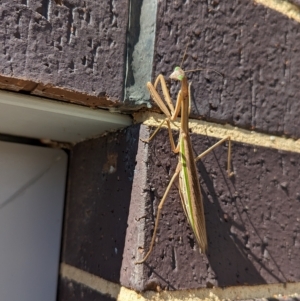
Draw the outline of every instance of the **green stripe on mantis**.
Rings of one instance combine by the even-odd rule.
[[[181,169],[183,184],[185,186],[182,191],[183,191],[182,195],[184,199],[184,203],[186,207],[186,213],[193,231],[195,232],[194,216],[193,216],[191,200],[191,191],[190,186],[188,173],[188,169],[186,165],[186,158],[185,147],[185,142],[183,137],[181,137],[180,146],[180,152],[182,167],[182,171]]]

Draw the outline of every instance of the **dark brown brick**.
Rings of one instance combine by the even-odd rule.
[[[173,187],[164,207],[154,250],[144,265],[136,266],[134,262],[142,257],[139,248],[147,250],[150,242],[158,203],[177,164],[177,156],[171,152],[166,130],[161,130],[155,139],[150,142],[149,147],[137,139],[147,136],[147,129],[144,125],[130,127],[122,131],[76,145],[72,151],[70,166],[62,261],[90,273],[139,291],[161,287],[173,290],[217,286],[250,285],[272,283],[295,282],[300,280],[300,269],[298,257],[300,243],[298,235],[300,224],[300,193],[299,189],[300,159],[298,154],[242,144],[233,142],[232,163],[235,174],[232,178],[228,178],[226,172],[227,146],[220,147],[197,164],[203,196],[209,245],[208,255],[200,255],[192,232],[186,220],[180,201],[177,188]],[[215,139],[193,134],[192,141],[195,153],[200,154],[217,140]],[[142,235],[144,230],[146,246],[141,245],[138,238]],[[145,230],[140,228],[145,222]]]
[[[62,261],[68,264],[118,284],[120,276],[130,200],[132,183],[134,175],[137,146],[139,135],[139,126],[133,126],[129,128],[115,133],[111,133],[103,137],[83,142],[76,145],[71,152],[66,210],[64,231]]]
[[[300,206],[299,176],[300,172],[300,154],[291,153],[233,142],[232,163],[235,174],[232,178],[227,178],[226,169],[227,146],[220,147],[197,164],[203,196],[209,245],[207,256],[199,253],[193,234],[186,220],[180,201],[177,188],[173,187],[164,207],[154,250],[145,264],[141,276],[133,275],[138,271],[132,261],[123,261],[122,272],[136,277],[124,277],[122,284],[140,290],[146,289],[167,288],[173,290],[217,286],[252,285],[270,283],[295,282],[300,280],[299,250]],[[137,236],[137,224],[145,221],[146,251],[150,242],[158,203],[163,195],[169,180],[177,164],[177,156],[171,153],[166,129],[161,131],[149,145],[147,176],[148,180],[144,191],[148,193],[145,199],[146,216],[142,216],[141,203],[131,203],[130,212],[133,216],[128,224],[127,237]],[[200,154],[217,140],[198,135],[191,135],[195,153]],[[143,256],[138,252],[139,245],[133,246],[139,259]],[[138,152],[145,152],[144,148],[140,147]],[[137,167],[146,162],[137,162]],[[138,277],[140,282],[134,282]]]
[[[22,80],[28,82],[26,89],[30,88],[31,93],[93,106],[117,106],[123,99],[123,81],[125,64],[126,34],[128,14],[128,5],[127,0],[114,2],[98,1],[62,1],[62,6],[53,1],[30,1],[28,6],[23,4],[27,1],[2,1],[0,8],[0,47],[1,51],[0,58],[0,74],[9,81]],[[8,82],[7,89],[11,89],[10,81]],[[33,81],[37,86],[32,85]]]
[[[240,1],[236,0],[228,1],[180,1],[165,0],[157,2],[159,6],[156,34],[157,38],[155,56],[154,77],[161,73],[168,77],[175,66],[180,64],[185,47],[189,44],[186,60],[183,65],[184,69],[211,68],[224,74],[224,78],[213,72],[198,72],[188,75],[193,84],[193,98],[192,113],[194,117],[225,123],[230,123],[245,128],[276,134],[300,137],[300,108],[298,100],[300,96],[300,57],[297,50],[300,46],[300,34],[299,23],[273,10],[257,4],[253,1]]]

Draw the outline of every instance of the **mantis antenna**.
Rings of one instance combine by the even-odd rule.
[[[223,77],[225,76],[221,73],[213,69],[209,68],[196,68],[198,69],[185,70],[184,73],[186,73],[198,71],[203,71],[205,70],[212,71],[218,74]],[[187,49],[189,45],[188,43],[185,49],[184,53],[180,66],[181,69],[182,67],[182,65],[186,56]]]

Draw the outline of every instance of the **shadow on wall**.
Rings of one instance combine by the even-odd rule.
[[[217,286],[221,287],[239,285],[251,285],[295,281],[295,279],[286,275],[286,268],[298,269],[291,266],[291,260],[282,260],[283,242],[279,245],[282,236],[291,237],[290,228],[280,232],[280,215],[286,221],[289,215],[289,225],[293,219],[296,225],[297,212],[296,208],[291,209],[291,203],[282,201],[287,198],[283,189],[279,190],[277,184],[272,181],[273,175],[282,173],[280,164],[282,152],[260,148],[253,149],[253,146],[242,145],[234,142],[233,146],[232,161],[235,173],[232,178],[228,178],[226,171],[227,157],[227,146],[221,146],[197,163],[200,178],[206,221],[206,226],[209,246],[206,256],[198,253],[198,247],[181,207],[177,188],[172,189],[164,206],[157,236],[157,240],[152,253],[146,262],[148,279],[145,286],[149,289],[154,289],[158,286],[174,290]],[[192,136],[192,143],[196,154],[199,154],[217,141],[203,136]],[[158,151],[164,148],[156,143],[151,164],[162,165],[166,166],[163,174],[170,176],[170,156],[166,156],[169,162],[164,162]],[[154,208],[156,213],[157,204],[164,192],[165,186],[160,190],[156,191]],[[291,258],[296,258],[296,249],[286,244],[285,253],[291,250]],[[175,155],[171,169],[175,168],[177,160]],[[296,190],[291,187],[290,194],[295,194]],[[145,239],[150,242],[151,230],[149,236]],[[272,217],[276,213],[278,220]],[[154,171],[157,175],[163,172]],[[288,158],[282,160],[288,163]],[[292,195],[288,196],[293,199]]]
[[[278,189],[278,185],[271,179],[283,172],[279,163],[289,161],[282,158],[282,154],[276,150],[260,148],[254,150],[254,146],[241,145],[234,142],[234,150],[232,156],[232,161],[237,173],[234,177],[228,178],[224,168],[226,160],[226,148],[220,149],[211,155],[204,164],[210,171],[206,170],[202,162],[197,163],[203,180],[202,189],[205,207],[209,245],[208,260],[215,274],[218,286],[227,286],[244,284],[248,285],[294,281],[296,279],[290,279],[285,275],[287,266],[285,260],[282,260],[283,244],[286,254],[293,246],[285,245],[284,238],[291,236],[288,227],[285,232],[279,227],[281,217],[286,221],[286,214],[291,220],[296,219],[296,213],[292,217],[289,202],[283,202],[289,200],[283,189]],[[213,161],[219,166],[211,168]],[[292,257],[296,250],[290,252]]]

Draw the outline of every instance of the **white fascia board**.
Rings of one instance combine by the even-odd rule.
[[[33,138],[44,139],[72,143],[76,143],[94,137],[98,136],[107,131],[113,130],[129,126],[132,122],[129,116],[98,109],[93,109],[81,106],[58,101],[54,101],[39,97],[4,91],[0,91],[0,134],[6,134]]]

